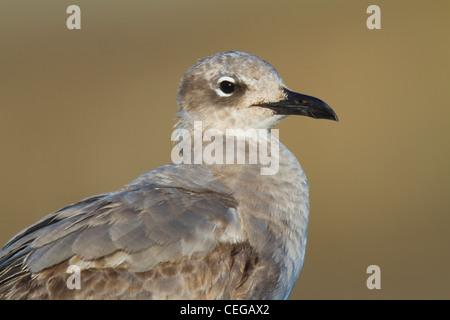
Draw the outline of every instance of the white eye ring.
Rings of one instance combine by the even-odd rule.
[[[223,77],[220,77],[217,83],[217,87],[215,89],[216,93],[220,96],[223,97],[227,97],[232,95],[236,90],[236,81],[234,78],[226,76],[221,76]],[[223,88],[221,86],[222,82],[223,84],[225,82],[230,83],[234,85],[231,92],[227,93],[228,92],[224,92]]]

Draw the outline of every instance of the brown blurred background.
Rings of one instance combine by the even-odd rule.
[[[338,114],[340,123],[292,116],[278,125],[281,140],[298,158],[310,182],[311,211],[305,264],[291,299],[450,299],[450,198],[449,194],[450,40],[450,1],[361,1],[110,1],[41,1],[2,1],[0,5],[0,202],[0,241],[2,245],[16,233],[50,212],[89,196],[118,189],[142,173],[169,162],[172,145],[170,138],[177,108],[176,97],[180,76],[198,59],[224,50],[243,50],[256,54],[273,64],[290,88],[325,100]],[[381,30],[368,30],[366,8],[373,3],[381,7]],[[373,263],[381,267],[381,290],[368,290],[366,268]],[[66,9],[71,3],[81,7],[81,30],[68,30]]]

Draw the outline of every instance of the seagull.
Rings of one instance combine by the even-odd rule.
[[[188,69],[181,79],[177,101],[179,108],[176,129],[189,134],[200,128],[200,138],[209,130],[215,130],[215,139],[202,142],[201,146],[215,142],[214,148],[226,145],[219,137],[230,129],[263,131],[260,139],[278,146],[272,153],[279,166],[269,174],[262,174],[264,163],[205,161],[192,161],[195,147],[178,150],[182,159],[147,172],[119,190],[90,197],[54,212],[19,233],[4,245],[0,253],[0,299],[284,299],[288,299],[303,266],[306,247],[309,210],[309,185],[297,158],[272,134],[272,127],[289,115],[299,115],[320,119],[339,120],[334,111],[322,100],[292,91],[287,87],[273,66],[255,55],[240,51],[229,51],[216,54],[200,60]],[[249,146],[252,137],[244,137],[245,146]],[[78,280],[79,286],[69,286]],[[247,156],[250,148],[244,148]]]

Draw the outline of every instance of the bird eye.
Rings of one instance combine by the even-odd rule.
[[[223,81],[220,83],[220,87],[221,91],[225,93],[226,94],[230,94],[234,92],[236,87],[234,83],[227,81]]]
[[[221,96],[228,96],[235,92],[237,88],[237,86],[234,79],[230,77],[221,77],[218,82],[219,86],[219,90],[217,90],[217,93]]]

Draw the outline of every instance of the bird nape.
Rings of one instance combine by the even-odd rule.
[[[304,263],[309,210],[308,184],[304,173],[296,158],[275,136],[273,126],[290,114],[337,121],[337,116],[326,103],[316,98],[294,92],[288,89],[275,69],[269,63],[254,55],[238,51],[217,53],[199,61],[183,75],[178,95],[179,107],[177,129],[173,136],[177,142],[176,161],[145,173],[120,190],[91,197],[56,211],[16,235],[3,248],[0,254],[0,299],[288,299]],[[268,158],[277,165],[267,170]]]

